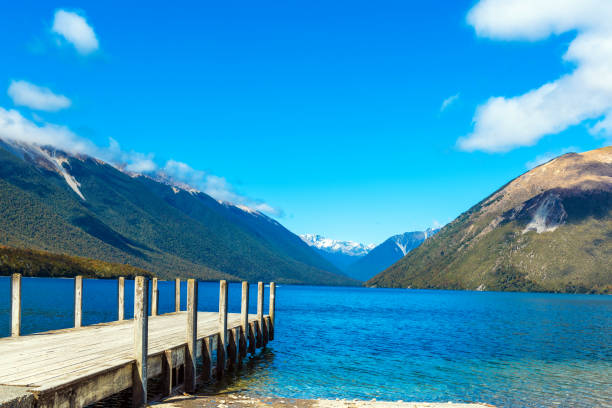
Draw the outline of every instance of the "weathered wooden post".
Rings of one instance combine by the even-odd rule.
[[[227,324],[228,310],[227,306],[228,304],[228,288],[226,280],[221,280],[220,283],[219,308],[219,328],[217,348],[217,380],[220,380],[223,376],[225,371],[228,340]]]
[[[269,303],[269,312],[270,320],[269,335],[269,339],[272,340],[274,339],[275,321],[275,282],[271,282],[270,284]]]
[[[197,375],[196,370],[196,358],[197,352],[196,348],[197,342],[197,314],[198,292],[198,285],[195,279],[188,279],[187,296],[187,345],[185,357],[185,391],[191,393],[195,391]]]
[[[241,326],[239,346],[239,358],[242,359],[247,356],[247,338],[249,335],[248,308],[249,304],[249,285],[247,281],[243,281],[242,284],[241,312]]]
[[[212,359],[213,341],[213,337],[209,336],[202,339],[201,351],[202,355],[202,372],[201,377],[203,381],[210,381],[212,378]]]
[[[74,327],[77,328],[82,326],[82,293],[83,283],[82,276],[76,276],[74,280]]]
[[[146,405],[147,401],[147,367],[148,345],[148,279],[142,276],[137,276],[135,280],[134,305],[134,335],[135,361],[132,378],[133,404],[134,407],[141,407]]]
[[[263,313],[264,297],[264,286],[263,282],[258,282],[258,288],[257,311],[257,321],[258,325],[257,338],[257,347],[263,347],[264,345],[263,333],[264,325]]]
[[[233,333],[234,345],[233,343],[234,353],[233,360],[235,363],[235,367],[237,368],[241,367],[242,363],[242,359],[239,349],[240,351],[240,339],[241,327],[236,327],[233,329]]]
[[[21,274],[16,273],[12,274],[11,281],[11,334],[14,338],[20,336],[21,318]]]
[[[157,316],[158,312],[159,297],[158,284],[158,278],[153,278],[152,280],[151,309],[151,315],[153,316]]]
[[[124,295],[125,291],[125,278],[123,277],[119,277],[118,280],[118,320],[120,321],[124,320],[125,307],[124,303],[125,303],[124,299],[125,299]]]
[[[174,373],[172,357],[172,350],[166,350],[162,358],[162,392],[163,396],[168,396],[172,394],[174,378]]]
[[[234,330],[230,329],[228,332],[227,355],[227,366],[228,370],[232,370],[236,368],[236,359],[237,351],[235,347],[235,335]]]
[[[180,278],[176,278],[175,281],[175,311],[178,312],[180,311],[180,286],[181,282]]]

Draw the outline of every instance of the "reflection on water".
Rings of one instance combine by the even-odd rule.
[[[276,338],[262,354],[249,360],[238,375],[228,377],[222,384],[200,389],[202,393],[235,391],[264,396],[277,396],[289,398],[331,398],[430,401],[480,401],[506,407],[612,407],[612,296],[406,290],[282,286],[277,289],[277,311]],[[29,332],[69,326],[72,322],[72,280],[23,279],[24,331]],[[112,281],[85,280],[84,289],[84,322],[89,323],[115,319],[116,284]],[[218,283],[201,283],[199,310],[216,311],[218,303]],[[0,278],[0,306],[0,334],[8,335],[8,278]],[[161,282],[160,287],[160,311],[170,311],[173,306],[173,283]],[[240,310],[240,285],[230,284],[230,312]],[[131,314],[131,300],[126,300],[127,315]],[[255,310],[256,298],[251,296],[251,310]],[[132,296],[128,285],[125,295]]]

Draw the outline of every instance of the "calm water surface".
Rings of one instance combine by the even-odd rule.
[[[276,338],[262,354],[251,360],[242,373],[226,385],[229,389],[267,396],[310,398],[345,398],[416,401],[480,401],[507,407],[612,407],[612,296],[606,296],[348,288],[281,286],[277,288],[277,315]],[[22,283],[23,311],[22,332],[27,333],[72,326],[73,281],[68,279],[24,278]],[[84,324],[116,320],[116,281],[84,280]],[[0,334],[5,337],[9,332],[9,278],[0,277]],[[199,310],[216,312],[218,304],[218,283],[200,283]],[[173,308],[173,283],[160,282],[160,312],[167,312]],[[240,307],[240,284],[230,284],[230,312],[238,312]],[[132,316],[133,282],[126,280],[126,316]],[[251,307],[254,311],[256,299],[251,295]]]

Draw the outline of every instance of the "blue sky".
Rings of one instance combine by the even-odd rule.
[[[4,4],[0,23],[0,108],[12,109],[37,126],[56,124],[104,149],[114,138],[126,161],[143,159],[162,169],[170,160],[191,166],[179,174],[187,181],[202,182],[221,197],[270,208],[280,222],[296,233],[318,233],[332,238],[377,243],[394,234],[448,222],[543,157],[571,150],[583,151],[606,145],[606,138],[591,131],[608,105],[592,112],[577,112],[574,122],[558,125],[554,107],[546,107],[554,118],[517,140],[500,142],[495,135],[516,135],[516,120],[502,126],[487,102],[491,96],[514,98],[572,73],[582,62],[563,57],[578,34],[574,28],[552,29],[553,35],[538,32],[540,22],[525,28],[519,22],[505,31],[486,30],[490,22],[478,15],[468,22],[467,13],[480,3],[472,1],[269,1],[187,2],[171,7],[147,3],[106,1],[52,2],[28,0]],[[70,105],[49,111],[18,104],[8,91],[12,81],[26,81],[68,98]],[[76,44],[53,28],[58,9],[84,17],[97,42]],[[479,2],[486,6],[495,7],[496,0]],[[457,142],[474,134],[469,143]],[[442,110],[443,101],[455,96]]]

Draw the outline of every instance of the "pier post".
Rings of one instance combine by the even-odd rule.
[[[157,316],[158,314],[159,295],[158,286],[158,278],[153,278],[152,281],[151,305],[151,315],[153,316]]]
[[[264,294],[264,286],[263,282],[258,282],[258,287],[257,310],[257,322],[258,326],[257,337],[257,347],[264,347],[263,340],[263,332],[264,322],[263,316]]]
[[[125,288],[125,278],[123,277],[119,277],[118,280],[118,321],[120,321],[124,320],[124,316],[125,310],[124,303],[125,296],[124,298]]]
[[[244,358],[247,354],[247,338],[249,335],[248,308],[249,304],[249,285],[247,281],[243,281],[242,284],[241,312],[241,329],[240,333],[239,354],[240,359]]]
[[[236,342],[235,341],[235,332],[231,328],[228,332],[227,356],[227,366],[228,370],[232,370],[236,368],[236,360],[237,351],[235,347]]]
[[[180,311],[180,285],[181,281],[180,278],[176,278],[175,281],[175,311],[178,312]]]
[[[196,388],[196,381],[197,377],[196,368],[196,358],[197,352],[196,348],[197,342],[197,315],[198,293],[198,282],[194,279],[188,279],[187,296],[187,345],[185,359],[185,391],[192,394]]]
[[[134,308],[134,335],[135,361],[132,378],[133,404],[134,407],[141,407],[146,405],[147,401],[147,367],[148,345],[148,279],[142,276],[135,277]]]
[[[74,280],[74,327],[78,328],[82,326],[82,293],[83,283],[82,276],[76,276]]]
[[[275,295],[276,289],[275,282],[270,282],[269,303],[269,313],[270,319],[269,336],[269,340],[274,340],[275,318]]]
[[[242,358],[240,352],[240,341],[241,327],[236,327],[233,329],[234,335],[234,352],[235,354],[233,359],[235,362],[235,367],[239,369],[242,365]]]
[[[252,355],[256,354],[257,343],[256,338],[257,326],[258,326],[257,322],[253,322],[248,325],[248,339],[249,337],[248,352]]]
[[[212,379],[212,356],[213,342],[213,338],[209,336],[202,339],[202,348],[201,352],[202,356],[202,372],[201,377],[204,383]]]
[[[219,308],[219,328],[217,348],[217,380],[220,380],[223,376],[225,371],[228,339],[227,323],[228,311],[227,307],[228,303],[228,289],[226,280],[221,280],[220,283]]]
[[[172,350],[166,350],[162,357],[162,394],[164,397],[172,394],[173,386],[173,375],[174,373],[172,357]]]
[[[21,318],[21,274],[16,273],[11,275],[11,334],[14,338],[20,336]]]

